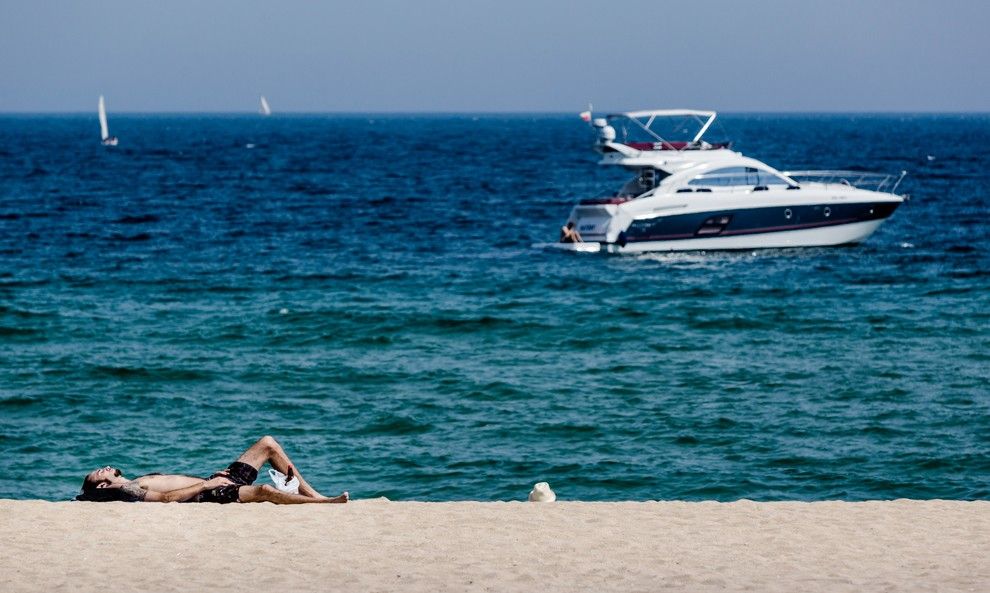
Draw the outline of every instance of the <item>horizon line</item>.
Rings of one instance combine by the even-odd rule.
[[[433,111],[423,110],[330,110],[324,111],[292,110],[276,111],[268,116],[263,116],[255,110],[233,110],[229,111],[213,110],[144,111],[140,110],[116,110],[111,113],[118,115],[256,115],[260,117],[276,117],[280,115],[296,116],[301,115],[378,115],[382,116],[397,115],[565,115],[581,113],[576,110],[508,110],[503,111],[485,110],[437,110]],[[928,115],[990,115],[990,110],[819,110],[723,110],[718,114],[747,115]],[[12,110],[0,112],[0,116],[35,115],[91,115],[93,110],[71,110],[59,111],[53,110],[31,111]],[[619,114],[625,111],[609,110],[601,110],[600,114]]]

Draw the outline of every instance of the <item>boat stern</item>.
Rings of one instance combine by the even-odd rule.
[[[573,208],[566,222],[573,222],[583,241],[587,242],[608,243],[613,243],[617,241],[620,233],[631,223],[631,217],[624,212],[619,204],[609,203],[581,203]]]

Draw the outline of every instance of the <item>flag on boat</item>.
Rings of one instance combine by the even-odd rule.
[[[590,110],[588,111],[584,111],[579,114],[581,119],[586,122],[590,122],[591,120],[592,114]]]

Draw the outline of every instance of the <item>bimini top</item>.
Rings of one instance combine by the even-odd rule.
[[[690,142],[698,143],[718,116],[715,111],[680,109],[664,109],[662,110],[645,110],[606,115],[606,119],[611,121],[623,118],[638,125],[641,129],[659,142],[667,142],[653,127],[658,118],[692,118],[702,125]]]
[[[633,118],[656,117],[675,117],[694,116],[714,119],[718,112],[713,111],[682,109],[659,109],[657,110],[643,110],[612,114],[608,114],[606,118],[623,117]]]
[[[650,117],[654,116],[661,117],[682,117],[686,115],[696,115],[699,117],[714,117],[719,114],[714,111],[706,111],[699,109],[645,109],[641,111],[627,111],[623,113],[611,113],[605,117],[617,117],[621,116],[632,117]]]
[[[680,109],[654,109],[610,114],[603,118],[591,120],[589,111],[581,116],[599,130],[598,146],[617,145],[638,151],[673,151],[726,148],[728,144],[709,144],[701,140],[716,119],[718,113],[708,110]],[[696,132],[690,133],[697,125]],[[627,152],[619,148],[620,152]]]

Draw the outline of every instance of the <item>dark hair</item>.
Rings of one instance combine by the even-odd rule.
[[[82,493],[89,493],[97,489],[99,485],[105,483],[109,483],[109,480],[105,479],[95,480],[90,479],[88,474],[84,479],[82,486]]]
[[[130,502],[134,501],[133,497],[119,488],[99,488],[88,492],[84,491],[79,494],[75,497],[75,501],[106,502],[111,502],[115,501]]]
[[[565,226],[569,229],[574,227],[575,223],[572,221],[568,221],[567,225]]]
[[[129,502],[135,502],[139,500],[132,494],[121,488],[113,487],[99,488],[98,485],[104,483],[109,483],[109,480],[104,479],[100,480],[90,480],[88,474],[84,479],[81,492],[76,496],[74,500],[79,501],[102,502],[112,502],[116,501]]]

